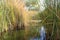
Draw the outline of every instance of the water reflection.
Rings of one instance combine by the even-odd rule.
[[[44,26],[42,26],[40,32],[40,40],[45,40],[46,37],[45,32],[46,34]]]
[[[44,26],[42,26],[39,30],[40,35],[39,39],[38,37],[30,38],[30,40],[46,40],[46,34]]]

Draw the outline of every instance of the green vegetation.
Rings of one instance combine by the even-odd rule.
[[[46,31],[48,36],[47,36],[47,38],[50,38],[51,40],[56,40],[59,39],[60,36],[60,16],[59,16],[59,11],[60,9],[59,9],[60,7],[59,7],[59,4],[57,4],[57,8],[55,4],[51,6],[51,5],[47,5],[46,9],[42,12],[35,16],[35,20],[42,20],[39,24],[41,26],[44,25],[46,29]],[[33,17],[32,19],[34,19]],[[56,2],[56,1],[55,1]],[[55,6],[54,5],[55,5]]]
[[[60,4],[60,2],[56,0],[56,1],[53,1],[53,2],[49,0],[49,1],[45,0],[46,3],[45,3],[45,9],[42,12],[39,10],[40,7],[38,3],[39,0],[37,1],[37,0],[31,0],[30,1],[28,0],[26,4],[27,7],[30,7],[31,9],[33,7],[37,8],[37,9],[32,9],[36,11],[38,9],[38,13],[31,18],[32,20],[41,20],[41,22],[37,22],[36,24],[35,22],[31,22],[29,26],[30,28],[29,28],[29,31],[28,34],[26,36],[28,40],[28,38],[31,38],[31,37],[40,37],[40,34],[39,31],[41,26],[44,26],[46,30],[46,36],[47,36],[47,40],[51,39],[50,40],[60,40],[59,36],[60,37],[60,5],[59,4]],[[23,24],[22,22],[23,22],[22,17],[21,15],[19,15],[19,13],[22,13],[17,10],[17,8],[12,5],[12,6],[11,5],[8,5],[8,3],[7,2],[5,3],[5,2],[0,2],[0,40],[24,40],[25,39],[25,30],[22,30],[19,27],[23,27],[23,26],[21,26]],[[38,7],[35,7],[36,5],[38,5]],[[18,26],[19,30],[17,29]],[[20,25],[20,23],[22,24]],[[32,7],[31,7],[32,4]],[[52,4],[52,3],[54,3]],[[2,1],[2,0],[1,0]],[[52,3],[51,3],[52,2]],[[17,10],[17,11],[16,10]]]

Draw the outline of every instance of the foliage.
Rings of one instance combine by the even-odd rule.
[[[18,15],[16,14],[20,13],[18,11],[15,7],[12,6],[14,5],[9,5],[7,1],[8,0],[6,0],[6,4],[5,1],[1,0],[0,9],[0,25],[1,29],[0,32],[4,30],[6,30],[7,32],[8,28],[13,29],[13,27],[17,25],[18,23],[18,16],[17,18]],[[2,1],[3,1],[3,2],[2,3]],[[16,10],[17,10],[17,11],[16,12]],[[19,17],[20,17],[20,16],[19,15]],[[20,23],[20,20],[19,21]]]
[[[47,35],[49,35],[49,37],[51,40],[55,40],[58,39],[56,37],[59,37],[57,36],[57,33],[59,34],[60,32],[59,31],[57,32],[57,30],[59,30],[60,27],[59,27],[60,23],[59,22],[60,22],[60,16],[58,14],[59,14],[59,11],[60,9],[59,9],[60,7],[57,5],[57,8],[56,7],[54,8],[52,7],[53,6],[47,5],[48,7],[44,11],[35,16],[35,19],[39,20],[39,19],[42,20],[39,25],[41,26],[41,25],[44,25],[46,27],[46,30],[47,30]],[[32,19],[34,19],[33,17]],[[58,7],[59,7],[59,8]],[[58,25],[59,24],[59,25]],[[55,38],[56,38],[56,39]]]
[[[49,37],[51,40],[56,40],[57,37],[58,37],[59,34],[59,37],[60,37],[60,32],[59,31],[60,31],[60,5],[59,6],[60,2],[59,2],[56,4],[57,1],[54,1],[54,4],[52,4],[53,3],[51,0],[46,0],[45,10],[41,12],[41,11],[39,13],[37,13],[37,15],[34,16],[34,17],[32,17],[32,20],[43,20],[40,22],[35,24],[33,23],[30,23],[30,29],[29,29],[29,32],[28,35],[27,35],[28,37],[32,37],[32,36],[35,37],[37,36],[40,37],[39,30],[41,26],[44,26],[46,28],[46,31],[48,36],[47,37]],[[3,40],[8,40],[9,39],[9,40],[19,40],[20,39],[20,40],[24,40],[24,36],[25,34],[24,34],[24,30],[23,31],[21,30],[21,31],[11,31],[11,33],[10,33],[10,30],[13,30],[14,29],[14,27],[17,27],[17,25],[19,25],[20,22],[22,23],[24,21],[22,20],[22,16],[19,16],[19,14],[20,12],[19,12],[20,10],[18,10],[16,7],[13,6],[13,5],[10,5],[6,2],[6,3],[4,1],[3,2],[0,2],[0,32],[3,32],[2,34],[4,34],[1,36],[1,39],[3,39]],[[38,3],[39,0],[29,0],[27,1],[26,6],[29,7],[31,9],[31,8],[34,8],[34,10],[36,10],[39,9],[40,7]],[[4,30],[6,30],[8,32],[4,33]],[[35,9],[36,7],[37,9]],[[38,26],[36,24],[38,24]],[[32,25],[34,25],[33,27]],[[7,30],[9,30],[9,32]],[[2,1],[2,0],[1,0]],[[7,1],[7,0],[6,1]],[[51,5],[52,5],[52,6]],[[17,10],[17,11],[16,10]]]

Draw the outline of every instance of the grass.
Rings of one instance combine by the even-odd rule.
[[[17,9],[10,5],[6,5],[9,4],[7,2],[5,3],[3,2],[5,1],[1,2],[0,9],[0,31],[3,30],[8,30],[9,27],[13,27],[12,28],[18,23],[16,23],[18,19],[17,20],[16,15],[18,12],[17,10],[15,15],[15,11],[13,11]],[[1,1],[2,1],[3,0],[1,0]]]
[[[18,15],[16,16],[17,13],[19,13],[18,11],[16,11],[17,9],[14,7],[10,5],[7,5],[8,4],[3,2],[0,4],[0,34],[2,32],[2,35],[0,35],[0,38],[1,40],[24,40],[24,35],[25,35],[24,30],[20,30],[20,31],[11,31],[11,32],[9,31],[9,32],[7,31],[7,32],[3,32],[4,30],[8,30],[8,28],[13,29],[17,25],[18,22],[20,22],[20,19],[23,19],[19,17],[19,19],[17,18]],[[59,15],[58,16],[55,9],[52,9],[48,7],[46,10],[39,14],[39,13],[37,17],[35,17],[38,20],[39,19],[39,20],[42,20],[42,22],[37,24],[39,24],[39,27],[35,28],[35,26],[33,28],[32,25],[30,25],[31,26],[31,28],[27,36],[27,38],[34,37],[37,36],[40,37],[39,32],[36,30],[39,29],[39,27],[40,27],[43,25],[46,27],[46,29],[48,29],[48,31],[47,32],[50,32],[51,34],[54,34],[52,36],[53,39],[55,39],[57,36],[54,36],[55,34],[60,33],[59,31],[59,27],[60,25],[59,25],[60,23],[57,23],[60,22],[60,18]],[[52,31],[50,31],[52,27]],[[59,8],[58,11],[60,12],[59,10],[60,10]],[[55,16],[54,18],[53,16]],[[50,19],[52,19],[52,21]],[[51,23],[50,25],[49,23]],[[46,23],[46,22],[48,22]],[[45,24],[47,24],[45,25]],[[55,27],[55,26],[57,26]],[[2,0],[1,0],[2,1]],[[59,20],[59,21],[58,21]],[[58,22],[57,21],[58,21]],[[51,22],[52,22],[52,23]],[[32,24],[32,23],[31,23]],[[58,30],[58,31],[57,31]],[[48,34],[48,33],[47,33]],[[37,35],[38,34],[38,35]],[[60,35],[60,34],[59,35]]]

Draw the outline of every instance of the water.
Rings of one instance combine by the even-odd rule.
[[[40,35],[40,38],[36,37],[37,38],[30,38],[30,40],[46,40],[46,33],[45,35],[46,31],[45,33],[45,27],[44,29],[43,25],[39,31]]]
[[[42,25],[40,32],[40,40],[45,40],[46,39],[46,35],[45,32],[46,34],[45,29]]]

